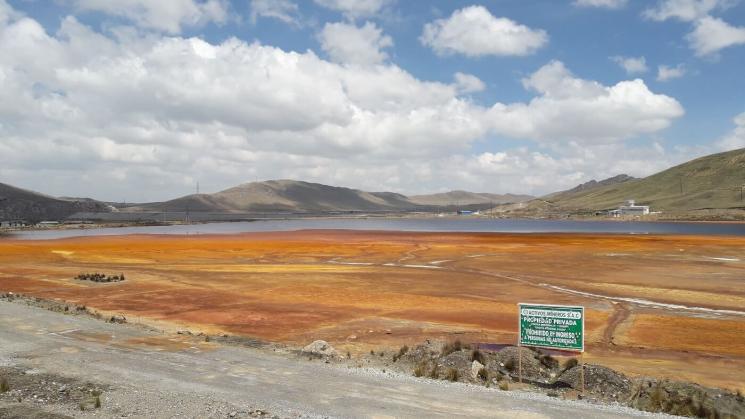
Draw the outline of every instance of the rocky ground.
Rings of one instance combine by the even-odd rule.
[[[567,358],[562,362],[548,353],[528,348],[505,347],[499,350],[488,350],[460,342],[427,341],[412,348],[404,346],[396,350],[383,349],[360,355],[339,352],[325,341],[315,341],[301,349],[268,344],[254,339],[226,335],[212,336],[181,329],[177,335],[188,342],[212,342],[228,346],[268,349],[296,362],[322,363],[344,368],[379,372],[383,374],[411,375],[422,379],[443,382],[456,382],[508,391],[543,393],[548,397],[567,400],[581,400],[597,405],[626,406],[643,411],[706,418],[745,418],[745,400],[742,395],[687,383],[639,377],[631,378],[605,367],[591,364],[581,365],[576,358]],[[96,382],[38,369],[31,365],[0,358],[0,418],[15,417],[59,418],[84,416],[147,417],[165,416],[177,417],[188,411],[194,417],[278,417],[282,416],[244,403],[234,404],[208,393],[187,397],[181,393],[162,388],[155,390],[134,386],[125,382]],[[144,329],[150,333],[159,333],[154,329],[126,324],[124,316],[104,317],[84,307],[7,293],[0,295],[0,300],[109,323],[114,327]]]
[[[304,348],[286,348],[225,336],[211,336],[185,331],[181,334],[167,335],[155,330],[85,314],[87,310],[65,309],[59,303],[14,297],[0,302],[0,378],[5,383],[0,394],[0,417],[47,418],[76,417],[191,417],[198,418],[298,417],[399,417],[610,418],[651,416],[616,403],[586,403],[547,396],[513,382],[505,375],[490,388],[467,371],[473,370],[472,353],[463,347],[442,356],[442,348],[433,342],[405,351],[383,351],[361,356],[338,352],[325,342],[315,342]],[[425,358],[439,363],[437,380],[414,376],[412,369]],[[484,365],[490,368],[510,363],[509,352],[484,354]],[[458,367],[458,383],[448,381],[448,370]],[[526,361],[526,372],[537,366]],[[508,392],[498,389],[508,381]]]
[[[745,418],[745,399],[742,394],[702,386],[692,383],[661,380],[645,377],[628,377],[621,373],[600,365],[586,364],[582,366],[576,358],[567,358],[563,363],[544,351],[530,348],[505,347],[497,351],[480,349],[458,341],[448,342],[428,341],[414,348],[402,347],[397,351],[372,353],[357,362],[358,366],[364,364],[437,380],[454,381],[499,388],[503,390],[517,389],[543,393],[551,397],[572,400],[581,399],[591,403],[622,405],[649,412],[659,412],[688,417],[715,418]],[[522,358],[522,383],[519,375],[520,365],[518,358]],[[333,348],[326,347],[325,352],[333,354]],[[316,347],[324,345],[315,342]]]

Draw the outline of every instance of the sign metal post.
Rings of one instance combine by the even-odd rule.
[[[580,370],[580,392],[584,396],[585,381],[584,372],[585,367],[582,355],[584,351],[584,330],[585,312],[583,306],[573,306],[518,303],[519,313],[518,354],[519,379],[522,384],[522,346],[528,346],[574,352],[579,352],[580,358],[579,364]]]

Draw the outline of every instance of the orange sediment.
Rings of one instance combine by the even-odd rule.
[[[745,389],[745,282],[745,238],[726,237],[551,234],[419,233],[340,231],[304,231],[213,236],[113,236],[40,241],[0,240],[0,290],[72,302],[175,329],[184,328],[212,333],[237,334],[298,345],[321,338],[352,352],[417,343],[426,338],[451,339],[479,342],[513,343],[517,332],[517,302],[576,304],[587,306],[587,360],[614,367],[628,373],[683,378],[709,385]],[[125,273],[126,282],[100,284],[72,279],[83,272]],[[701,308],[688,310],[665,305]]]

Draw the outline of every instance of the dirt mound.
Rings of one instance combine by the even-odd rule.
[[[556,371],[551,367],[543,364],[548,362],[543,360],[550,359],[541,353],[524,347],[521,351],[518,347],[506,347],[492,355],[488,352],[484,352],[489,360],[487,363],[487,369],[499,371],[510,376],[517,377],[519,373],[520,359],[522,359],[522,375],[524,379],[545,383],[549,383],[556,375]],[[559,364],[549,363],[555,367]],[[520,352],[522,354],[519,358]]]
[[[586,364],[584,376],[585,384],[585,391],[598,398],[605,400],[624,401],[630,398],[632,390],[632,382],[624,375],[616,371],[602,366],[590,364]],[[556,384],[565,385],[574,389],[581,389],[581,366],[578,365],[571,368],[562,373],[556,381]]]

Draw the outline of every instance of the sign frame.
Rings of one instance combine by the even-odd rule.
[[[577,352],[581,354],[585,352],[585,306],[575,306],[551,304],[527,303],[518,303],[518,333],[517,342],[519,347],[525,346],[570,352]],[[582,319],[581,330],[582,334],[581,339],[581,348],[578,349],[574,348],[561,348],[550,346],[541,345],[523,344],[522,339],[522,310],[523,306],[568,309],[580,310]]]

